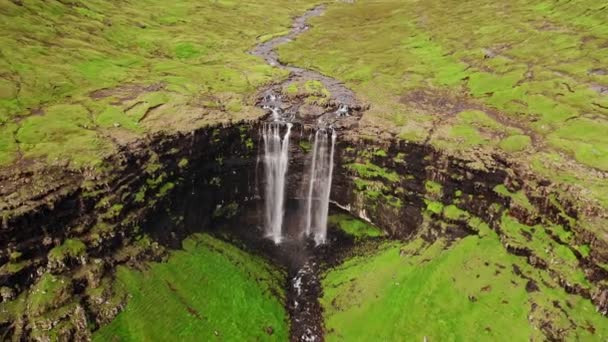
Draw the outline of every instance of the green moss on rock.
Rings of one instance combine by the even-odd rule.
[[[365,222],[350,215],[344,214],[336,214],[330,216],[328,220],[329,224],[334,226],[338,228],[347,234],[354,237],[356,239],[360,239],[370,237],[378,237],[386,235],[382,230],[375,226],[367,222]]]

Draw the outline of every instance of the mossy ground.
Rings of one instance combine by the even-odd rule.
[[[117,2],[103,0],[50,2],[41,0],[21,1],[2,0],[0,4],[0,72],[0,166],[7,166],[21,159],[66,163],[73,168],[98,165],[104,156],[112,152],[116,146],[153,131],[188,129],[206,124],[257,117],[264,113],[255,109],[250,96],[264,84],[286,77],[286,72],[268,65],[263,60],[247,53],[254,45],[266,39],[264,35],[284,32],[291,24],[291,18],[312,5],[314,1],[295,1],[273,0],[260,2],[214,1],[193,1],[167,2],[156,0],[145,0],[141,2]]]
[[[110,341],[116,339],[123,341],[166,341],[178,339],[182,341],[221,340],[287,340],[288,334],[287,315],[283,305],[283,292],[284,274],[261,259],[208,235],[203,234],[193,236],[183,242],[183,250],[173,252],[167,263],[150,263],[143,272],[120,267],[117,272],[117,280],[128,292],[128,304],[115,320],[98,331],[94,336],[95,341]]]
[[[546,340],[545,330],[557,331],[563,329],[562,339],[571,340],[604,340],[608,335],[604,317],[597,313],[590,301],[575,295],[570,295],[555,285],[546,272],[530,267],[523,258],[507,253],[494,232],[480,224],[480,234],[455,241],[450,245],[441,239],[431,244],[419,239],[406,243],[388,243],[380,250],[350,259],[325,274],[322,283],[324,290],[321,300],[324,310],[327,333],[326,339],[330,341],[410,340],[490,341],[501,340],[508,336],[512,341]]]
[[[347,214],[336,214],[329,216],[328,221],[329,226],[333,226],[341,230],[348,235],[353,237],[357,240],[370,237],[380,237],[386,234],[379,228],[375,226],[370,223],[366,222]]]
[[[594,170],[608,171],[608,139],[604,132],[608,131],[608,49],[608,31],[603,4],[590,0],[563,3],[544,0],[499,2],[486,0],[470,1],[388,1],[335,2],[329,5],[325,15],[311,20],[313,27],[294,42],[279,47],[281,59],[289,63],[313,69],[342,80],[370,103],[371,107],[361,119],[364,124],[392,131],[405,139],[430,143],[445,150],[465,154],[472,149],[502,150],[529,164],[542,175],[561,182],[579,185],[608,208],[608,185]]]
[[[326,105],[331,97],[331,93],[324,86],[320,81],[314,80],[310,80],[305,82],[294,82],[287,84],[282,90],[282,94],[288,98],[299,97],[303,98],[305,103],[311,104]]]

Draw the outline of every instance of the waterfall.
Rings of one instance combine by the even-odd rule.
[[[271,238],[277,244],[281,242],[282,236],[282,227],[284,211],[285,185],[288,163],[289,137],[291,132],[292,124],[286,123],[287,130],[282,140],[281,137],[281,128],[283,124],[275,122],[264,124],[262,135],[264,143],[264,166],[266,182],[265,187],[265,201],[266,235]]]
[[[334,150],[336,137],[336,133],[332,128],[330,133],[325,129],[320,129],[315,132],[314,143],[311,158],[311,165],[309,173],[309,181],[306,205],[306,216],[304,233],[309,237],[312,233],[316,243],[321,244],[325,242],[327,233],[327,221],[332,180],[334,157]],[[328,134],[331,134],[331,145],[329,146],[329,141]]]
[[[294,120],[298,120],[293,112],[282,112],[283,105],[281,96],[268,92],[262,99],[260,104],[262,108],[268,111],[268,121],[263,124],[261,131],[263,146],[258,155],[258,161],[263,160],[265,183],[264,195],[265,227],[265,235],[278,244],[285,238],[282,227],[285,215],[286,179],[289,161],[289,142]],[[341,104],[336,110],[329,112],[323,117],[317,118],[315,125],[314,144],[310,156],[310,165],[304,172],[308,174],[303,176],[304,184],[304,205],[300,210],[302,219],[301,234],[314,239],[317,245],[325,243],[327,238],[327,226],[332,179],[334,164],[334,151],[337,134],[333,128],[331,120],[349,115],[350,109],[347,105]]]

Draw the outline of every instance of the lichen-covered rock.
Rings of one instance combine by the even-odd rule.
[[[28,293],[27,302],[27,315],[31,317],[39,316],[50,310],[60,307],[63,304],[69,301],[73,293],[71,280],[64,276],[56,276],[49,273],[45,273],[32,288]]]
[[[42,316],[33,317],[29,321],[27,328],[30,332],[28,338],[35,341],[45,342],[50,341],[90,341],[90,332],[88,328],[87,321],[86,312],[83,307],[75,302],[72,303],[51,311]]]
[[[54,248],[49,252],[47,257],[48,259],[47,269],[52,273],[57,274],[65,271],[70,265],[77,264],[82,264],[86,263],[86,246],[82,241],[75,239],[68,239],[63,242],[63,244]]]
[[[604,315],[608,315],[608,288],[603,287],[603,288],[598,289],[596,293],[593,295],[592,299],[596,306],[598,311],[599,312]]]
[[[0,302],[7,302],[13,299],[14,299],[15,293],[13,289],[9,287],[3,286],[4,287],[0,287]]]

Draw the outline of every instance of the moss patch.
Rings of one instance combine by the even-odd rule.
[[[333,225],[347,234],[354,237],[358,239],[369,237],[378,237],[386,235],[382,230],[375,226],[371,224],[356,218],[350,215],[344,214],[337,214],[331,215],[328,219],[329,224]]]

